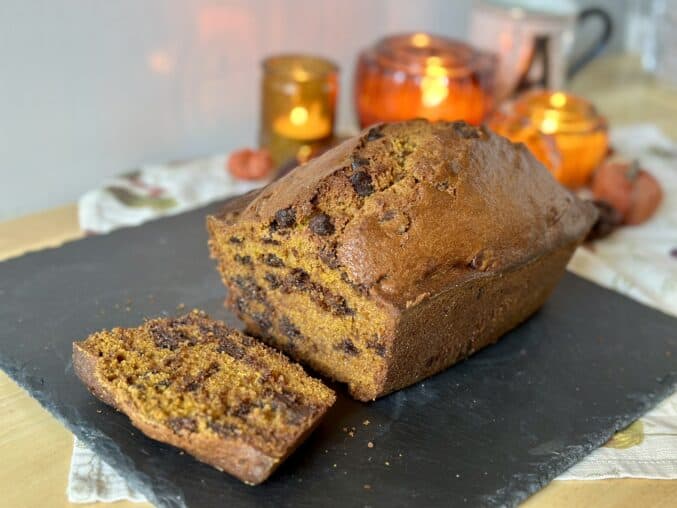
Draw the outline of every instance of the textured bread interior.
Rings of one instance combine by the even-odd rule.
[[[227,237],[217,236],[212,245],[219,258],[232,261],[222,263],[221,271],[229,290],[229,301],[246,323],[251,332],[295,358],[302,359],[314,369],[334,379],[372,387],[382,383],[387,345],[384,339],[388,333],[386,314],[376,303],[368,299],[363,289],[351,283],[339,269],[328,266],[317,256],[315,248],[293,230],[306,228],[308,224],[298,223],[284,232],[271,231],[268,225],[230,231]]]
[[[180,318],[150,320],[139,328],[129,329],[118,328],[94,334],[78,345],[96,360],[96,379],[112,397],[114,403],[134,412],[136,418],[155,426],[165,427],[170,433],[187,437],[196,434],[241,440],[270,457],[282,457],[299,437],[334,400],[334,394],[320,382],[308,376],[300,366],[291,363],[282,355],[219,322],[208,319],[203,313],[195,311]]]
[[[384,381],[391,326],[389,310],[368,296],[369,288],[352,281],[338,261],[336,240],[353,217],[364,207],[368,214],[381,209],[381,221],[396,234],[405,234],[409,221],[396,207],[384,208],[384,199],[407,195],[418,182],[408,165],[408,157],[416,148],[412,135],[389,139],[389,151],[379,160],[372,157],[371,170],[367,171],[367,159],[360,158],[358,146],[348,167],[326,180],[313,200],[313,212],[308,215],[293,209],[280,210],[271,222],[245,222],[224,228],[212,220],[212,251],[220,263],[220,271],[230,291],[229,301],[254,333],[325,375],[348,384],[354,394],[376,394]],[[381,137],[375,130],[373,137]]]

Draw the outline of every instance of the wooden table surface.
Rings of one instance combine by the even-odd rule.
[[[150,504],[121,502],[113,504],[75,505],[68,502],[66,494],[67,479],[73,442],[73,435],[4,374],[0,373],[0,506],[19,508],[106,506],[118,508],[146,508]],[[592,99],[613,125],[643,121],[655,123],[677,140],[677,92],[638,76],[637,62],[625,56],[598,60],[572,86],[574,91]],[[589,506],[598,508],[675,507],[677,498],[677,480],[618,479],[597,481],[554,481],[523,504],[525,508]],[[64,242],[82,237],[77,220],[77,206],[72,204],[0,224],[0,260],[16,256],[28,251],[57,246]]]

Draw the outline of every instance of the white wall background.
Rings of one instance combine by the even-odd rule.
[[[351,91],[352,70],[357,52],[386,33],[423,30],[463,38],[471,0],[113,0],[0,0],[0,220],[74,201],[81,193],[101,183],[104,178],[142,164],[198,156],[256,143],[260,70],[259,61],[268,54],[289,51],[309,52],[329,56],[341,66],[342,81],[338,126],[350,126],[353,122]],[[608,0],[601,3],[619,7],[619,2]]]

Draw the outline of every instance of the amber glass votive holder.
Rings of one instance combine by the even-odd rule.
[[[263,63],[261,118],[259,143],[261,147],[269,149],[274,163],[278,166],[295,158],[300,162],[304,161],[321,146],[329,141],[333,136],[338,85],[338,67],[330,61],[319,57],[304,55],[280,55],[267,58]]]
[[[475,124],[481,123],[492,109],[495,78],[496,60],[494,56],[477,50],[465,44],[448,38],[421,33],[388,36],[360,54],[356,71],[355,100],[359,121],[362,127],[381,121],[397,121],[415,118],[426,118],[430,120],[463,120]]]
[[[592,174],[604,159],[608,151],[609,141],[606,118],[599,114],[593,104],[581,97],[560,91],[537,90],[525,94],[516,99],[513,108],[515,116],[528,120],[531,125],[543,134],[553,138],[561,157],[561,164],[553,173],[558,181],[569,188],[575,189],[585,185],[589,181]]]

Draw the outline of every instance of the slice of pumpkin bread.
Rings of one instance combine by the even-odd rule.
[[[129,416],[133,424],[149,437],[181,448],[202,461],[252,484],[263,482],[310,432],[335,400],[335,394],[319,381],[308,376],[299,365],[292,363],[283,355],[199,311],[194,311],[182,317],[150,320],[137,328],[117,328],[92,334],[85,341],[73,343],[73,361],[76,374],[98,398]]]

